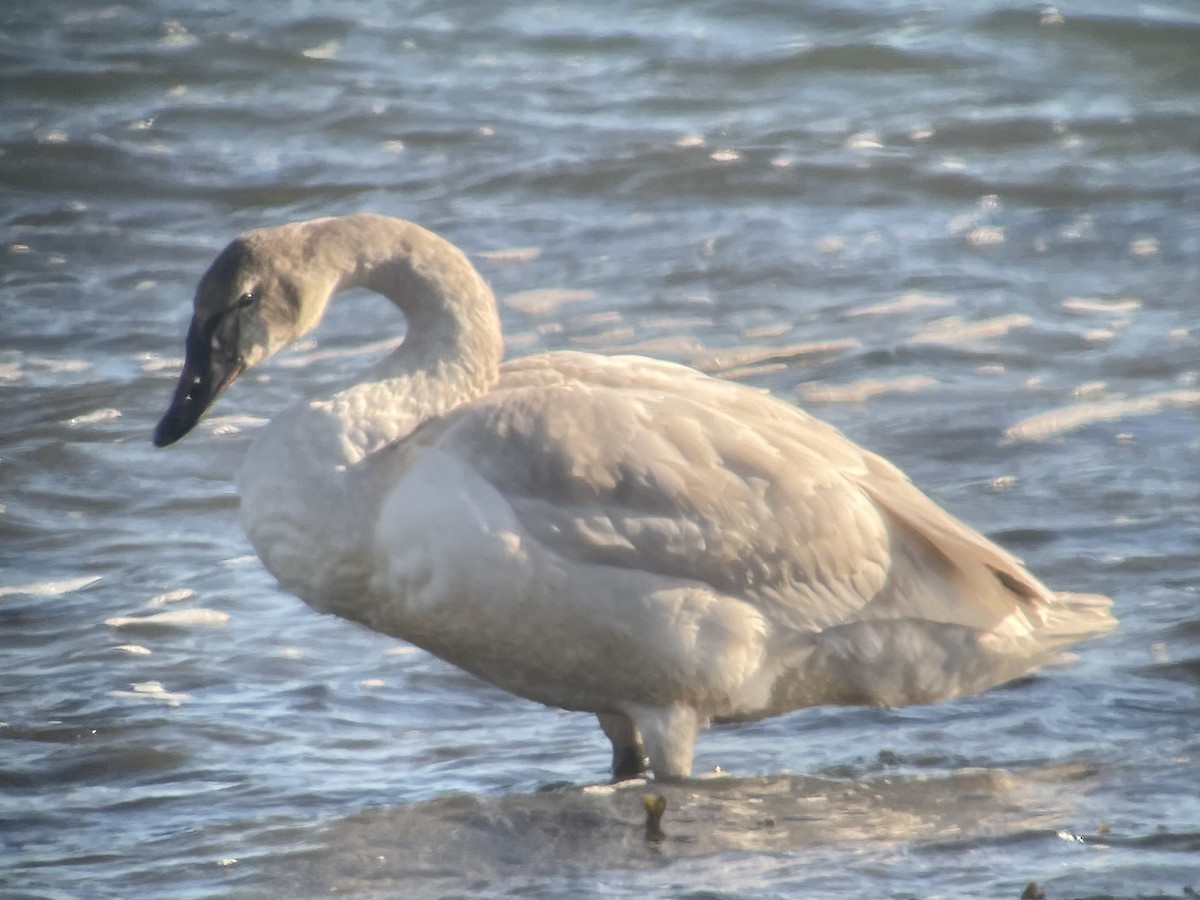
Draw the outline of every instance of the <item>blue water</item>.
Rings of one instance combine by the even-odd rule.
[[[1200,887],[1200,614],[1200,124],[1200,16],[1190,2],[1049,5],[734,2],[519,6],[460,3],[84,4],[52,1],[0,9],[0,895],[7,897],[647,897],[1018,897],[1033,880],[1051,897],[1188,896]],[[194,283],[217,249],[246,227],[365,209],[413,218],[466,248],[499,296],[511,356],[546,348],[630,350],[687,362],[794,399],[901,466],[938,501],[1021,556],[1051,586],[1114,596],[1121,631],[1079,649],[1077,661],[974,698],[905,710],[819,709],[702,735],[696,770],[727,775],[669,789],[664,843],[644,842],[640,786],[602,791],[609,751],[593,720],[516,700],[406,646],[310,611],[263,572],[240,528],[231,476],[257,425],[286,403],[339,382],[372,358],[360,348],[404,331],[392,308],[368,295],[348,295],[311,342],[240,382],[184,444],[155,452],[148,438],[174,387]]]

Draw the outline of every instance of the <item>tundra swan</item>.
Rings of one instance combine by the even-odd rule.
[[[237,376],[317,326],[332,294],[357,285],[394,301],[408,320],[403,344],[343,390],[291,406],[256,435],[237,477],[245,528],[261,560],[282,585],[313,607],[405,640],[520,696],[554,707],[593,712],[613,746],[613,777],[690,775],[696,734],[709,723],[752,720],[815,704],[922,704],[981,690],[1020,676],[1057,655],[1065,646],[1114,626],[1106,597],[1051,592],[1008,553],[940,508],[886,460],[857,446],[835,429],[778,398],[674,364],[641,357],[554,351],[501,363],[503,343],[493,294],[460,249],[414,223],[362,213],[250,230],[222,250],[198,284],[179,386],[153,437],[159,447],[178,441]]]

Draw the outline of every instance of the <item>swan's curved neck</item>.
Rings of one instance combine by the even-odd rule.
[[[372,215],[309,221],[315,263],[341,273],[330,294],[358,285],[387,297],[403,311],[407,325],[406,339],[400,348],[371,374],[402,379],[407,382],[396,387],[419,392],[440,384],[454,388],[462,402],[487,390],[495,381],[504,346],[492,292],[463,253],[449,242],[413,223]],[[443,411],[430,408],[426,416]]]
[[[420,423],[485,393],[496,381],[504,346],[493,294],[464,254],[451,243],[411,222],[369,214],[298,222],[298,240],[315,270],[336,274],[326,293],[309,309],[300,309],[299,334],[312,329],[320,319],[330,296],[348,288],[363,287],[387,297],[402,310],[407,324],[406,340],[395,352],[372,368],[360,381],[330,400],[346,408],[344,415],[362,454],[369,454],[383,444],[397,440]]]

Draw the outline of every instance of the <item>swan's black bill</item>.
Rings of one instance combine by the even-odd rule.
[[[199,328],[194,319],[188,331],[184,366],[172,402],[155,429],[153,443],[158,447],[168,446],[186,435],[196,424],[218,395],[240,375],[244,368],[242,359],[213,350],[211,339],[213,328]]]

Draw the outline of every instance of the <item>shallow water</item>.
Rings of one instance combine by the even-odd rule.
[[[0,649],[0,893],[14,897],[410,896],[1016,897],[1035,880],[1050,898],[1187,894],[1200,886],[1200,712],[1200,428],[1200,126],[1200,20],[1192,4],[841,4],[749,2],[493,6],[470,3],[112,4],[49,2],[0,10]],[[179,448],[154,452],[148,437],[174,386],[194,282],[218,248],[245,227],[364,208],[416,219],[467,249],[500,297],[511,356],[543,348],[629,349],[694,364],[792,398],[896,462],[940,502],[1019,554],[1052,586],[1113,595],[1122,630],[1080,649],[1076,661],[975,698],[905,710],[819,709],[702,735],[696,769],[730,775],[670,789],[662,844],[643,840],[641,786],[601,790],[608,754],[594,721],[514,699],[406,646],[311,612],[264,574],[241,531],[230,478],[256,426],[286,402],[344,380],[404,326],[377,297],[347,295],[312,342],[241,382]]]

